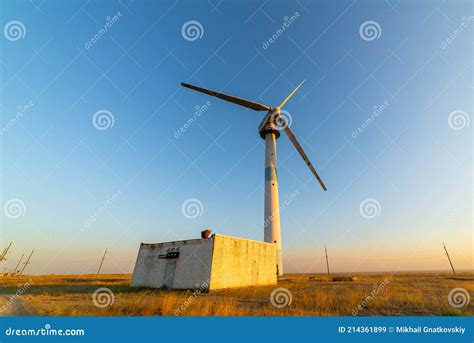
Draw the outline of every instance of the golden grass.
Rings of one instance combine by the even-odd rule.
[[[354,282],[331,282],[323,275],[287,275],[275,286],[266,286],[221,290],[198,294],[192,291],[137,289],[129,287],[130,275],[59,275],[37,276],[8,276],[0,278],[0,294],[14,294],[19,285],[29,282],[31,285],[21,297],[23,304],[37,315],[92,316],[96,315],[119,316],[171,316],[175,315],[192,316],[301,316],[393,315],[474,315],[474,298],[467,306],[457,311],[448,305],[447,296],[451,289],[461,287],[474,294],[474,273],[465,273],[454,276],[447,273],[400,273],[395,275],[381,274],[356,275]],[[276,287],[284,287],[292,293],[292,304],[281,309],[272,306],[269,295]],[[101,287],[108,287],[114,293],[114,304],[103,308],[96,307],[92,300],[93,291]]]

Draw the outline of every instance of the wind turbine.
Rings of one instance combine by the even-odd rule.
[[[268,106],[252,101],[207,89],[195,86],[185,83],[180,83],[184,87],[216,97],[256,111],[266,111],[267,114],[259,125],[258,131],[261,138],[265,140],[265,186],[264,225],[264,242],[276,243],[277,255],[277,275],[283,275],[282,252],[280,220],[279,205],[278,183],[276,161],[276,141],[280,135],[279,127],[283,130],[320,184],[324,191],[327,191],[326,187],[290,128],[288,124],[281,115],[281,109],[297,91],[305,81],[303,81],[285,98],[281,104],[275,107]]]

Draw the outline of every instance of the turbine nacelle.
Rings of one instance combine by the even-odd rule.
[[[259,123],[258,131],[262,139],[265,139],[266,134],[271,133],[275,134],[275,139],[278,139],[280,136],[280,117],[281,119],[280,112],[280,107],[271,108],[260,124]]]

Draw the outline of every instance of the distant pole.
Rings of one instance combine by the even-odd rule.
[[[97,274],[99,274],[101,269],[107,253],[107,247],[106,249],[103,256],[97,272]]]
[[[24,257],[24,254],[23,254],[20,259],[18,263],[14,269],[13,272],[15,275],[18,271],[18,269]]]
[[[454,267],[451,260],[448,252],[446,247],[444,243],[443,242],[443,246],[447,257],[451,266],[453,273],[456,274]]]
[[[0,262],[7,259],[4,257],[6,256],[8,252],[11,247],[13,242],[10,242],[10,243],[0,256]]]
[[[327,269],[328,277],[330,280],[331,275],[330,277],[330,272],[328,258],[326,246],[325,247],[325,253],[326,259]]]
[[[34,252],[34,251],[33,249],[29,256],[26,262],[24,263],[23,267],[19,273],[19,275],[22,275],[28,264],[30,264],[30,260]]]

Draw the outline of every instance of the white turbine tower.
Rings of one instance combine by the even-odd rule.
[[[181,83],[182,86],[249,108],[258,111],[266,111],[268,112],[261,123],[258,130],[261,138],[265,140],[265,185],[264,228],[264,241],[276,244],[277,252],[277,275],[283,275],[282,252],[280,220],[278,186],[276,159],[276,141],[280,135],[280,128],[284,131],[324,190],[327,191],[326,187],[313,166],[285,120],[281,115],[281,109],[296,92],[304,82],[304,81],[295,88],[279,106],[273,108],[259,103],[218,92],[195,86],[185,83]]]

